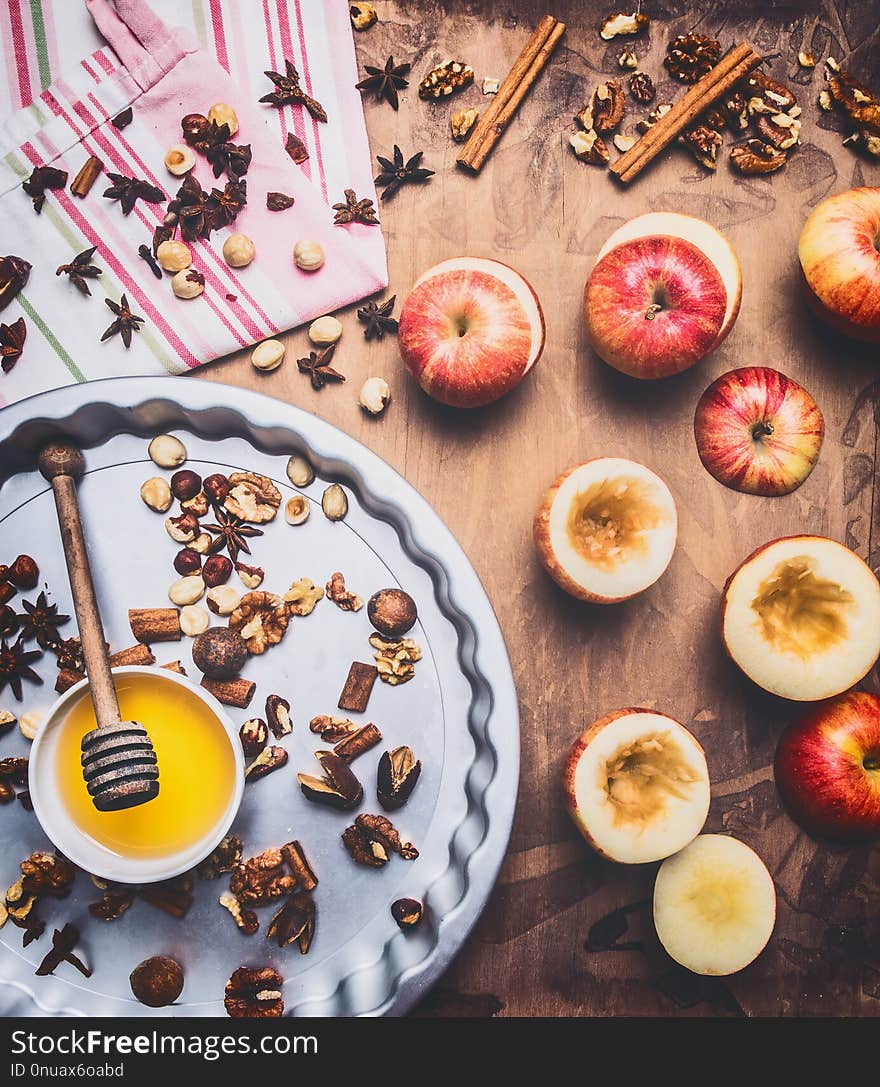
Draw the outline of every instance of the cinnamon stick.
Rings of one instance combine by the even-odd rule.
[[[200,684],[223,704],[228,705],[241,709],[247,708],[253,697],[256,687],[255,683],[240,677],[229,679],[219,679],[203,676]]]
[[[95,182],[102,172],[104,167],[103,161],[95,156],[90,156],[77,174],[70,186],[72,194],[80,198],[87,196]]]
[[[696,120],[703,112],[729,92],[761,64],[763,58],[748,45],[744,43],[735,46],[665,114],[624,154],[610,168],[610,172],[625,184],[631,181],[664,149]]]
[[[566,25],[547,14],[540,22],[505,79],[491,104],[479,119],[456,160],[460,166],[475,173],[479,171],[545,66],[566,29]]]
[[[129,609],[129,621],[132,632],[137,641],[149,644],[156,642],[179,641],[182,636],[179,619],[179,611],[175,608]]]
[[[155,658],[148,645],[140,644],[111,654],[108,658],[111,667],[117,667],[134,665],[143,666],[149,666],[155,664]],[[70,669],[60,669],[56,681],[55,689],[57,693],[63,693],[85,678],[85,673]]]

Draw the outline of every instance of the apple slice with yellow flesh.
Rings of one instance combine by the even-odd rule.
[[[769,940],[775,924],[776,898],[772,877],[760,857],[745,843],[726,835],[706,834],[695,838],[689,845],[663,862],[656,877],[653,899],[654,922],[658,938],[668,953],[677,963],[696,974],[718,976],[729,975],[745,968],[760,954]]]
[[[710,798],[709,776],[703,749],[691,733],[671,717],[647,709],[629,708],[610,712],[590,725],[573,744],[564,768],[563,789],[568,812],[588,843],[599,853],[616,862],[632,864],[661,860],[682,848],[700,832],[707,816]]]

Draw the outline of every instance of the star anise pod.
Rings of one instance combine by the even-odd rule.
[[[58,669],[80,672],[85,672],[85,664],[80,637],[72,637],[67,639],[58,639],[49,647],[56,657]]]
[[[101,337],[101,343],[118,333],[121,337],[126,350],[131,346],[132,332],[139,332],[144,319],[130,310],[126,295],[122,294],[119,304],[107,297],[103,300],[116,316],[116,318]]]
[[[395,144],[393,154],[393,161],[383,156],[377,156],[377,160],[382,167],[382,171],[375,179],[375,183],[382,187],[381,200],[389,199],[406,183],[422,182],[434,175],[434,171],[419,166],[423,152],[418,152],[405,161],[400,148]]]
[[[102,274],[102,270],[90,262],[96,250],[96,245],[77,254],[71,262],[60,265],[56,270],[56,276],[67,274],[70,280],[80,292],[88,296],[92,295],[86,279],[96,278]]]
[[[213,119],[206,124],[202,118],[202,122],[197,129],[197,135],[191,134],[184,125],[183,132],[184,140],[195,150],[204,155],[208,156],[211,150],[226,143],[230,140],[231,133],[227,123],[219,124]]]
[[[358,199],[355,190],[351,189],[344,190],[345,202],[336,203],[332,207],[335,212],[334,225],[342,225],[353,222],[362,223],[368,225],[378,225],[373,201],[368,198]]]
[[[247,202],[246,193],[246,181],[242,179],[230,179],[226,184],[223,190],[212,189],[208,201],[211,228],[218,229],[233,222]]]
[[[107,188],[103,194],[104,198],[112,200],[119,200],[124,215],[128,215],[133,209],[138,198],[150,203],[158,203],[165,200],[165,194],[161,189],[142,179],[127,176],[120,174],[108,172],[107,176],[114,182],[111,186]]]
[[[208,550],[208,554],[216,554],[225,549],[234,564],[237,560],[239,555],[242,551],[247,554],[251,554],[250,548],[247,542],[249,538],[263,536],[263,531],[250,526],[237,517],[230,513],[222,507],[215,507],[217,523],[203,525],[206,530],[216,535]]]
[[[211,148],[205,155],[212,167],[214,177],[218,178],[225,171],[229,177],[242,177],[247,173],[252,159],[251,145],[241,145],[230,142],[226,142]]]
[[[297,366],[300,372],[308,374],[313,388],[319,391],[328,381],[345,382],[345,376],[331,367],[330,362],[335,352],[336,344],[334,343],[319,351],[311,351],[308,356],[297,360]]]
[[[23,317],[19,317],[16,321],[9,325],[0,323],[0,364],[4,373],[9,373],[15,366],[22,353],[27,334],[27,327]]]
[[[34,638],[42,648],[48,648],[59,640],[58,628],[69,621],[70,615],[59,614],[57,604],[49,604],[46,592],[41,591],[35,603],[21,600],[25,613],[19,617],[21,621],[19,639],[26,641]]]
[[[374,338],[382,340],[386,331],[396,333],[398,329],[398,321],[391,316],[396,300],[396,294],[380,305],[373,300],[357,310],[357,316],[360,321],[365,324],[364,335],[368,341]]]
[[[209,237],[212,224],[208,196],[197,179],[190,174],[186,178],[179,189],[173,202],[178,206],[178,219],[182,236],[184,241],[193,241],[200,237]]]
[[[411,68],[409,63],[395,65],[393,56],[389,56],[383,69],[372,65],[364,65],[367,76],[356,84],[356,88],[362,91],[373,91],[377,100],[385,99],[396,111],[399,106],[398,90],[408,87],[408,81],[404,78]]]
[[[303,90],[301,86],[297,70],[290,60],[285,59],[286,76],[272,71],[263,72],[273,83],[276,89],[260,98],[260,103],[270,103],[278,108],[286,104],[302,104],[313,117],[322,122],[327,122],[327,115],[322,105]]]
[[[36,672],[30,667],[31,663],[40,658],[42,654],[39,650],[24,652],[22,637],[19,637],[17,641],[10,646],[5,639],[0,640],[0,694],[8,684],[18,702],[22,702],[22,679],[27,679],[38,684],[42,684],[42,680]]]
[[[32,199],[34,209],[39,215],[45,201],[46,191],[64,189],[67,183],[68,177],[68,172],[51,166],[41,165],[35,167],[30,175],[22,184],[23,189]]]

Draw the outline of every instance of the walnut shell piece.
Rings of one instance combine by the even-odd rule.
[[[457,142],[461,142],[465,140],[479,117],[479,112],[474,108],[451,112],[450,117],[450,127],[453,140]]]
[[[272,967],[255,968],[239,967],[232,975],[226,985],[224,1003],[228,1015],[233,1018],[275,1018],[283,1016],[284,1004],[281,992],[283,980],[280,974]]]
[[[754,176],[772,173],[782,167],[787,160],[787,154],[758,139],[749,139],[744,143],[734,146],[730,153],[730,162],[737,171],[745,176]]]
[[[363,797],[363,789],[361,784],[343,759],[329,751],[315,752],[324,774],[324,778],[300,773],[297,777],[303,795],[311,801],[329,806],[337,810],[350,810],[358,806]]]
[[[307,954],[314,936],[316,913],[315,903],[311,895],[301,890],[291,895],[270,921],[267,931],[267,938],[276,942],[280,948],[297,942],[301,955]]]
[[[262,750],[250,765],[245,769],[245,782],[255,781],[284,766],[288,760],[288,753],[284,748],[269,745]]]
[[[279,643],[286,632],[289,620],[288,608],[278,595],[257,589],[245,594],[229,618],[229,629],[238,632],[244,641],[250,655],[261,655],[270,647]]]
[[[192,653],[194,663],[207,676],[217,679],[227,679],[238,675],[248,657],[248,650],[245,641],[237,631],[228,628],[214,627],[197,636],[193,642]]]
[[[415,758],[411,748],[405,745],[383,753],[378,765],[377,776],[377,798],[385,811],[397,810],[405,804],[414,790],[421,773],[421,762]]]
[[[400,588],[387,588],[378,591],[371,596],[367,605],[368,616],[375,629],[388,638],[400,638],[414,626],[418,617],[417,607],[412,597]]]
[[[257,524],[267,523],[275,518],[282,499],[281,493],[272,481],[267,477],[249,472],[233,472],[229,477],[230,488],[224,502],[225,510],[246,522]]]
[[[143,961],[130,973],[130,984],[133,995],[143,1004],[150,1007],[163,1007],[174,1003],[181,994],[184,984],[183,970],[177,961],[167,956],[154,956]]]

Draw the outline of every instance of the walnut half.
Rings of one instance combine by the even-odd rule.
[[[224,503],[226,510],[243,521],[258,524],[269,522],[275,518],[281,502],[281,493],[271,480],[264,476],[249,472],[234,472],[229,477],[230,488]]]
[[[734,146],[730,151],[730,162],[736,170],[745,176],[752,176],[772,173],[782,167],[788,159],[785,151],[776,150],[773,146],[758,139],[749,139],[745,143]]]

